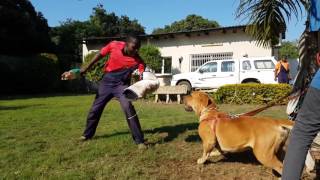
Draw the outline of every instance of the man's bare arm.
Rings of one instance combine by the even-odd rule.
[[[82,75],[86,73],[88,69],[89,69],[98,61],[103,57],[100,53],[100,52],[96,54],[89,64],[85,67],[81,68],[80,73]]]

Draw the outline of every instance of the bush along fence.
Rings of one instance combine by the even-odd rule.
[[[0,91],[2,93],[19,93],[23,94],[28,93],[34,93],[48,91],[56,89],[58,85],[59,75],[59,70],[58,61],[57,57],[53,54],[42,53],[36,55],[20,57],[17,57],[0,55],[0,80],[2,84]]]
[[[20,56],[16,56],[0,55],[0,81],[2,84],[0,90],[0,96],[4,95],[13,94],[26,94],[45,93],[68,92],[88,92],[88,88],[90,84],[86,83],[86,80],[83,78],[70,81],[61,81],[60,76],[62,72],[75,68],[71,63],[66,55],[58,56],[56,54],[48,53],[39,53],[39,54]]]
[[[220,87],[217,91],[212,94],[213,97],[217,103],[236,104],[263,104],[275,101],[281,98],[290,92],[292,88],[290,85],[286,84],[235,84],[233,85],[227,85]],[[286,100],[280,103],[285,103]]]

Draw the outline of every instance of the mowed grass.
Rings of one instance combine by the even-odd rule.
[[[82,133],[85,126],[86,117],[95,95],[81,95],[76,96],[28,97],[13,99],[0,100],[0,179],[177,179],[194,178],[197,171],[196,160],[201,154],[201,143],[197,133],[198,120],[194,113],[184,111],[183,105],[154,103],[146,101],[140,101],[133,103],[138,113],[145,136],[151,144],[150,148],[144,151],[138,150],[132,139],[124,116],[118,102],[113,100],[107,105],[101,119],[94,140],[83,142],[78,140]],[[219,105],[221,110],[232,113],[242,113],[258,107],[254,105]],[[285,119],[284,106],[271,108],[260,115]]]

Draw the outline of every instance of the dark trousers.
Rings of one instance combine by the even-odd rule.
[[[282,176],[282,180],[299,180],[303,170],[305,163],[306,156],[309,148],[315,137],[320,130],[320,90],[312,87],[310,87],[303,102],[302,106],[298,113],[298,115],[289,140],[289,144],[287,150],[284,162],[284,167]]]
[[[132,137],[136,144],[142,143],[144,142],[144,138],[138,118],[136,112],[132,103],[125,98],[123,94],[124,89],[128,87],[127,83],[120,81],[105,74],[100,83],[99,88],[94,101],[87,118],[86,128],[83,134],[85,137],[90,138],[94,136],[97,127],[102,113],[107,103],[114,97],[119,101],[123,111],[125,113],[128,125],[131,131]]]

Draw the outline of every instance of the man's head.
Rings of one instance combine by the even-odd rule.
[[[127,35],[126,42],[126,53],[131,56],[133,56],[137,54],[139,49],[141,45],[141,43],[138,37],[137,36],[129,35],[128,37]]]
[[[282,61],[286,62],[288,59],[287,55],[283,55],[285,56],[282,56]]]

